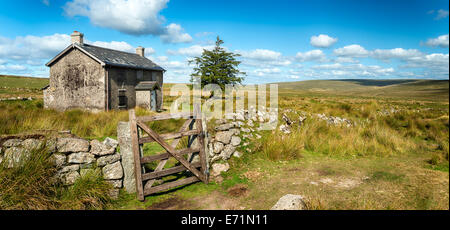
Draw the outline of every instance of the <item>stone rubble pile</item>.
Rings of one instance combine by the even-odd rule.
[[[354,122],[348,119],[339,117],[331,116],[327,116],[324,114],[312,114],[302,111],[295,111],[291,109],[284,109],[283,112],[282,117],[283,123],[279,126],[279,130],[284,133],[289,135],[292,131],[292,125],[297,123],[300,128],[304,122],[308,117],[313,118],[315,118],[326,121],[328,125],[343,126],[348,127],[352,127],[356,124]],[[294,113],[296,118],[295,119],[293,115],[288,115],[288,113]]]
[[[3,142],[0,146],[0,162],[5,161],[6,167],[10,168],[19,166],[20,162],[31,155],[32,150],[45,146],[48,151],[52,154],[51,159],[58,169],[57,173],[55,176],[55,182],[60,182],[65,185],[73,185],[77,179],[89,172],[94,172],[95,169],[101,172],[104,178],[108,183],[112,184],[115,189],[113,193],[118,194],[118,190],[122,187],[123,181],[123,168],[121,162],[121,155],[115,151],[119,143],[115,140],[108,137],[102,142],[95,140],[90,141],[75,137],[64,137],[62,138],[52,138],[47,140],[30,138],[24,140],[18,139],[9,139]]]
[[[227,162],[230,158],[235,157],[240,158],[242,154],[237,148],[242,148],[247,152],[252,152],[249,148],[244,148],[249,145],[249,141],[253,139],[260,139],[261,135],[257,133],[262,130],[261,124],[265,124],[276,123],[278,118],[277,110],[267,111],[265,107],[262,107],[263,110],[258,110],[252,106],[251,106],[249,110],[239,110],[233,113],[229,113],[225,114],[225,118],[216,120],[213,133],[208,134],[207,152],[211,171],[210,175],[213,177],[218,177],[222,172],[228,171],[229,165]]]

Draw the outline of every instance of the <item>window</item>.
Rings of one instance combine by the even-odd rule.
[[[119,109],[127,109],[127,102],[126,89],[119,89],[118,94],[119,103],[118,106]]]
[[[143,78],[143,71],[142,70],[138,70],[137,73],[137,80],[142,80]]]

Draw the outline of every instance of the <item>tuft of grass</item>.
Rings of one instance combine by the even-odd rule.
[[[105,209],[109,206],[112,201],[109,195],[110,190],[112,189],[112,185],[106,182],[101,175],[100,170],[92,169],[94,170],[88,170],[86,174],[85,174],[76,181],[74,185],[67,187],[61,188],[60,192],[60,199],[61,205],[58,209],[71,209],[92,210]]]
[[[389,172],[383,171],[376,171],[372,173],[370,177],[370,180],[375,181],[380,180],[389,181],[391,182],[398,181],[402,180],[405,176],[404,175],[394,174]]]
[[[299,141],[299,136],[297,132],[295,132],[288,136],[279,134],[265,136],[264,139],[260,142],[264,144],[262,144],[262,155],[268,159],[275,161],[282,160],[292,160],[296,159],[301,158],[301,152],[304,147],[303,143]]]
[[[111,205],[112,200],[110,199],[109,194],[113,186],[103,180],[99,170],[95,170],[89,171],[75,182],[74,186],[64,186],[56,182],[55,177],[57,170],[54,165],[50,154],[44,146],[36,149],[31,150],[28,157],[21,157],[16,167],[10,168],[7,167],[7,160],[3,160],[0,166],[0,209],[15,210],[37,210],[60,209],[104,209]]]
[[[7,160],[4,160],[0,165],[0,209],[28,210],[33,209],[56,209],[59,203],[56,198],[57,188],[53,183],[52,178],[56,172],[56,170],[50,160],[50,153],[44,148],[40,148],[30,151],[29,157],[21,157],[16,167],[10,168],[7,167]]]

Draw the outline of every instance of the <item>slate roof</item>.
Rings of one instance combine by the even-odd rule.
[[[50,66],[67,52],[73,48],[77,48],[99,62],[104,66],[112,66],[129,68],[151,70],[155,70],[164,71],[166,70],[156,64],[150,60],[137,54],[120,51],[86,44],[81,45],[73,43],[46,64],[46,66]]]
[[[158,83],[155,81],[143,81],[139,82],[135,87],[135,90],[152,90],[156,88],[160,88]]]

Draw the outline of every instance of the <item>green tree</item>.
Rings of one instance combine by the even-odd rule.
[[[200,78],[202,87],[208,84],[216,84],[220,86],[224,90],[225,85],[228,84],[235,85],[239,83],[240,84],[244,78],[237,75],[241,74],[244,75],[247,73],[239,71],[238,67],[241,62],[236,60],[236,57],[242,56],[240,54],[236,54],[231,52],[227,52],[221,46],[224,42],[217,35],[216,45],[213,50],[208,50],[204,49],[202,54],[200,57],[196,57],[192,60],[189,61],[189,64],[194,63],[195,66],[191,75],[191,82],[196,82]]]

